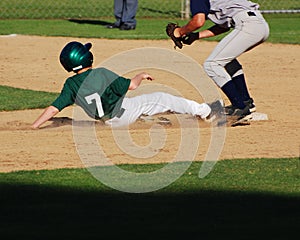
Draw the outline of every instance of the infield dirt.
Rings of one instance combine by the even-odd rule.
[[[249,88],[257,106],[257,111],[268,115],[269,120],[251,122],[251,125],[231,128],[226,128],[226,139],[219,159],[298,157],[300,149],[300,104],[300,84],[299,80],[300,72],[300,46],[264,43],[253,50],[242,55],[239,59],[243,65]],[[70,75],[64,71],[58,60],[59,52],[67,42],[74,40],[93,43],[92,51],[97,64],[114,55],[127,50],[148,46],[173,49],[172,42],[164,40],[154,41],[130,40],[116,40],[27,36],[0,36],[1,49],[0,62],[0,84],[20,88],[56,92],[60,91],[66,78]],[[40,130],[31,130],[28,126],[42,113],[42,109],[7,112],[0,112],[0,144],[1,148],[0,163],[0,172],[6,172],[22,170],[67,168],[83,166],[75,146],[72,130],[72,106],[61,112]],[[111,130],[107,127],[100,124],[96,125],[97,135],[107,156],[115,163],[151,163],[167,162],[173,159],[177,152],[180,141],[180,127],[174,115],[161,114],[171,120],[172,124],[164,126],[167,137],[164,145],[151,150],[157,153],[152,158],[135,158],[130,156],[116,145]],[[166,72],[153,69],[148,71],[156,78],[155,82],[177,89],[184,97],[198,101],[202,101],[198,93],[177,76],[173,76]],[[130,126],[129,131],[134,142],[141,147],[154,148],[148,131],[155,122],[139,121]],[[180,50],[176,50],[192,58],[201,65],[217,43],[201,41],[191,46],[187,46]],[[199,131],[201,135],[201,141],[195,157],[195,161],[203,160],[209,144],[211,130],[208,125],[200,121],[191,119],[199,122]],[[227,99],[222,95],[224,102],[228,103]],[[128,73],[129,78],[134,73]]]

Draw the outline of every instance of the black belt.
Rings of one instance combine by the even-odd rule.
[[[247,13],[248,16],[256,16],[255,12],[249,11]],[[232,18],[230,23],[232,28],[233,27],[235,26],[235,23],[233,19]]]
[[[256,16],[256,14],[254,12],[250,11],[246,13],[249,15],[247,16]]]

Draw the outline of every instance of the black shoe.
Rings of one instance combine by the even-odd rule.
[[[239,119],[246,117],[251,115],[251,113],[248,106],[247,106],[243,109],[236,108],[232,114],[229,116],[236,117]]]
[[[249,110],[251,113],[256,111],[256,107],[252,98],[248,99],[250,100],[244,101],[244,103],[249,109]],[[235,110],[238,109],[238,108],[232,105],[228,105],[230,106],[226,106],[224,109],[224,113],[227,115],[232,115]]]
[[[205,121],[210,123],[214,123],[218,126],[220,126],[226,124],[226,118],[224,114],[223,100],[218,100],[217,101],[210,103],[208,103],[208,104],[211,109],[211,113],[205,118]]]
[[[254,103],[254,101],[251,97],[249,100],[245,101],[244,102],[245,105],[249,107],[249,110],[251,113],[256,111],[256,107]]]
[[[110,24],[106,26],[108,29],[112,29],[119,28],[121,27],[115,23],[111,24]]]
[[[134,30],[136,27],[137,26],[125,24],[123,24],[120,26],[120,30]]]
[[[252,118],[252,116],[250,110],[249,111],[249,106],[247,106],[243,109],[236,108],[232,114],[227,116],[230,120],[231,124],[231,126],[235,126],[249,124],[249,122]]]

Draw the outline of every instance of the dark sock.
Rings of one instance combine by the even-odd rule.
[[[244,102],[245,101],[246,101],[250,99],[250,97],[246,83],[245,79],[244,74],[242,74],[232,78],[232,80],[236,86],[236,87],[240,94]]]
[[[221,88],[230,101],[232,105],[238,108],[243,109],[246,107],[243,101],[243,99],[236,87],[235,83],[232,80],[228,82]]]

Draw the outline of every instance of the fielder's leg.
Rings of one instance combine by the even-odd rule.
[[[250,96],[245,79],[244,73],[242,67],[242,65],[237,61],[239,60],[235,59],[228,64],[224,66],[226,70],[232,78],[232,80],[236,86],[236,87],[239,92],[241,96],[243,101],[248,101],[250,98]]]

